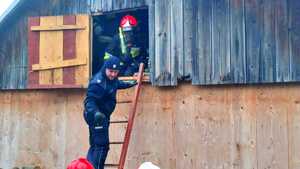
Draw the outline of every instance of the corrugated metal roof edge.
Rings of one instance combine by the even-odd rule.
[[[17,6],[22,0],[17,0],[13,1],[10,5],[0,17],[0,26],[4,20],[5,20],[9,13],[11,13]]]

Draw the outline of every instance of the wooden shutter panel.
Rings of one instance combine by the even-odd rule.
[[[28,62],[29,66],[28,81],[28,88],[79,88],[86,87],[88,82],[89,76],[90,41],[89,36],[89,16],[85,15],[73,15],[71,16],[57,16],[35,17],[29,18],[29,40],[28,44],[29,54]]]

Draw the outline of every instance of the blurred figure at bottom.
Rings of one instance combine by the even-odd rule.
[[[144,162],[144,163],[140,165],[138,169],[161,169],[159,167],[155,165],[151,162]]]
[[[67,167],[67,169],[94,169],[94,167],[92,165],[87,159],[83,158],[78,158],[80,159],[73,160]]]

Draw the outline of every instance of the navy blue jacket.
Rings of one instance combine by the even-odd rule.
[[[105,72],[105,68],[102,68],[90,81],[87,91],[86,97],[84,101],[85,115],[85,119],[89,126],[90,130],[90,141],[91,145],[96,144],[104,145],[108,144],[109,140],[108,135],[108,131],[110,116],[114,110],[116,105],[116,95],[118,89],[125,89],[133,86],[133,84],[120,81],[118,79],[110,80],[106,77]],[[105,114],[106,118],[104,124],[104,131],[101,131],[101,133],[97,133],[94,130],[94,115],[97,111]]]

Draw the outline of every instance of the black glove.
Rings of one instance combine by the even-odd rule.
[[[103,127],[106,116],[102,113],[100,112],[96,112],[94,115],[94,123],[95,129],[102,129]]]

